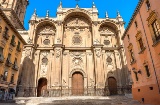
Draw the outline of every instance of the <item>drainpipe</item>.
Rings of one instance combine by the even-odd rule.
[[[146,40],[149,52],[153,66],[154,71],[155,75],[158,88],[159,92],[160,95],[160,88],[158,79],[156,70],[155,66],[152,55],[151,50],[149,46],[149,43],[147,37],[146,30],[145,30],[143,21],[140,11],[137,12],[139,13],[142,24],[144,33]]]

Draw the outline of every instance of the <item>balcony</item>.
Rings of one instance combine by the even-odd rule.
[[[6,61],[6,66],[11,67],[12,65],[11,61],[8,59]]]
[[[17,64],[13,64],[12,69],[18,71],[18,67]]]
[[[9,40],[9,35],[8,34],[4,32],[3,37],[4,38],[7,40]]]
[[[11,44],[14,48],[16,46],[16,42],[15,41],[11,41],[10,45]]]
[[[7,81],[7,76],[3,76],[2,80],[3,78],[3,81]]]
[[[21,52],[21,48],[17,46],[16,50],[19,52]]]
[[[1,53],[0,56],[0,63],[4,63],[4,57]]]

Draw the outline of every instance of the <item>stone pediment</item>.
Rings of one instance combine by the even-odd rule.
[[[47,26],[45,27],[44,27],[39,30],[39,34],[41,35],[48,34],[55,34],[55,29],[54,31],[53,27]]]
[[[115,33],[113,32],[107,28],[103,28],[100,30],[100,34],[108,34],[113,35]]]
[[[69,27],[77,26],[81,27],[85,26],[89,26],[88,22],[87,21],[87,20],[80,18],[76,17],[78,18],[73,18],[69,20],[68,21],[66,25],[64,26]]]

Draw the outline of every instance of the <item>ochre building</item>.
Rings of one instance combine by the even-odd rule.
[[[75,8],[63,8],[61,2],[57,9],[57,17],[50,17],[48,10],[45,17],[38,17],[35,11],[31,18],[29,22],[29,30],[23,31],[19,31],[22,36],[26,41],[25,49],[23,50],[22,63],[20,70],[20,75],[18,84],[18,96],[57,96],[80,95],[101,95],[124,94],[126,89],[128,89],[130,85],[130,79],[128,71],[124,54],[123,43],[121,39],[124,32],[124,22],[118,11],[116,18],[109,18],[107,12],[105,18],[98,18],[98,11],[94,3],[91,8],[80,8],[77,4]]]
[[[3,11],[3,7],[0,7],[0,94],[2,95],[6,91],[10,92],[10,90],[16,90],[16,88],[19,72],[20,63],[22,55],[22,49],[24,44],[26,44],[26,43],[17,30],[10,21],[7,17]],[[0,97],[0,101],[2,98],[3,97]]]
[[[132,90],[133,96],[134,99],[142,102],[145,103],[160,105],[160,7],[159,9],[160,1],[158,0],[140,0],[140,1],[136,9],[128,26],[122,38],[124,41],[125,48],[127,59],[129,71],[131,72],[133,80]]]

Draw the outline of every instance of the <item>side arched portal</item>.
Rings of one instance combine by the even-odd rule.
[[[72,95],[83,95],[84,93],[84,79],[83,75],[79,72],[75,72],[72,76]]]
[[[116,95],[117,93],[117,82],[115,78],[114,77],[110,77],[109,79],[108,77],[108,85],[110,93],[110,95]]]
[[[38,97],[42,96],[42,94],[46,89],[47,91],[47,79],[45,78],[40,78],[38,82],[37,94],[37,98]]]

